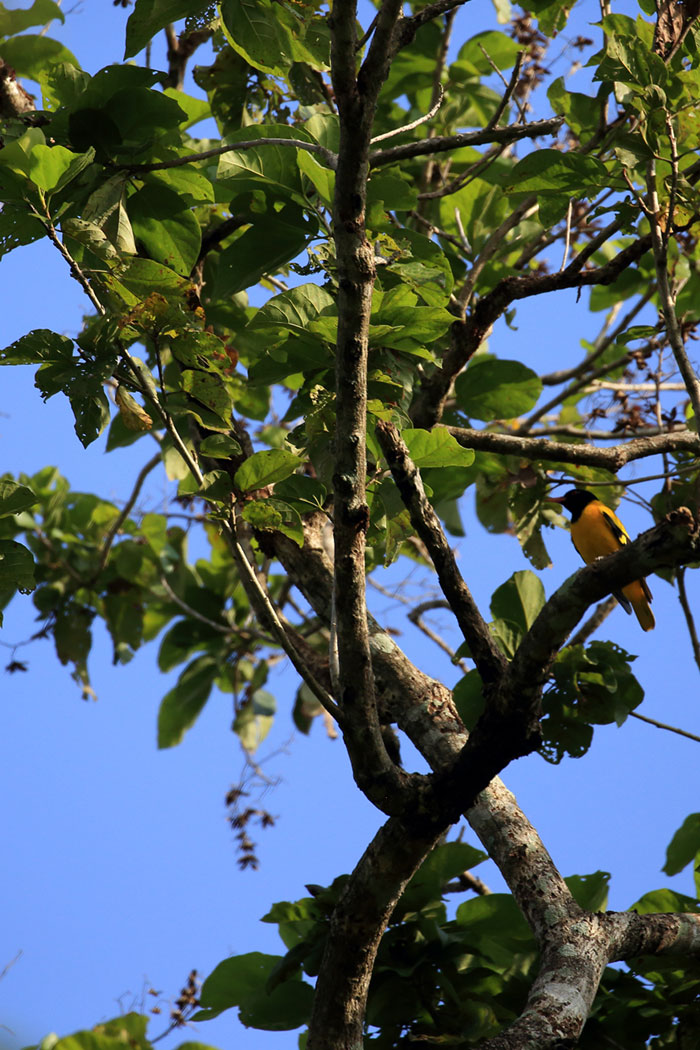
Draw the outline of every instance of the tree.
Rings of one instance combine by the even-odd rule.
[[[244,1023],[274,1030],[308,1026],[307,1048],[402,1047],[416,1040],[486,1048],[693,1045],[697,1035],[698,902],[671,892],[647,895],[630,913],[605,913],[605,877],[563,880],[532,825],[497,776],[515,759],[538,750],[553,761],[586,753],[596,724],[625,721],[644,697],[624,649],[591,639],[615,604],[608,594],[653,571],[676,584],[700,665],[684,572],[700,560],[696,491],[700,386],[689,346],[697,324],[698,34],[694,4],[644,3],[639,18],[604,12],[589,93],[572,92],[543,68],[549,42],[567,26],[568,6],[537,1],[518,17],[497,6],[504,27],[465,37],[454,59],[449,44],[460,0],[404,5],[382,0],[372,18],[351,3],[274,4],[268,0],[137,0],[127,22],[125,61],[89,76],[59,42],[24,31],[63,17],[54,0],[36,0],[26,11],[0,9],[1,242],[4,253],[47,237],[87,297],[85,325],[72,337],[35,329],[0,353],[4,365],[33,364],[42,397],[68,396],[83,446],[107,431],[107,450],[157,441],[122,509],[94,494],[75,495],[54,469],[1,482],[3,600],[29,592],[58,653],[88,695],[92,622],[105,621],[118,665],[160,635],[159,667],[186,666],[159,706],[159,745],[177,745],[216,688],[233,694],[240,744],[252,754],[275,708],[266,686],[270,664],[284,654],[301,678],[293,718],[303,731],[318,714],[340,729],[358,788],[387,818],[350,875],[270,912],[289,951],[280,958],[252,954],[225,959],[198,991],[193,977],[184,989],[172,1024],[239,1006]],[[536,571],[549,564],[541,527],[561,520],[545,502],[554,482],[569,478],[615,505],[626,485],[615,476],[627,463],[661,457],[654,527],[624,549],[578,572],[548,600],[536,572],[516,570],[494,592],[488,623],[447,538],[463,535],[458,502],[469,489],[488,532],[512,532]],[[453,690],[419,670],[367,608],[366,577],[401,557],[430,568],[464,639],[456,657],[474,662]],[[606,312],[599,338],[555,372],[539,376],[527,362],[487,352],[489,333],[525,299],[537,299],[544,321],[561,291],[590,291],[589,307]],[[137,511],[142,483],[158,467],[177,485],[176,509],[201,523],[211,554],[191,565],[179,517]],[[82,1047],[147,1046],[146,1018],[131,1013],[74,1038]],[[513,893],[488,895],[470,871],[486,854],[445,835],[463,812]],[[666,871],[680,871],[700,853],[699,815],[692,814],[670,842]],[[162,31],[167,36],[167,70],[130,63]],[[231,794],[244,865],[256,860],[246,828],[255,814]],[[401,764],[396,728],[413,742],[433,772],[411,773]],[[441,896],[456,879],[478,891],[449,920]],[[188,60],[204,44],[213,48],[211,64],[195,68],[196,96],[183,91]],[[199,140],[189,130],[206,118],[217,131]],[[38,83],[43,109],[37,109],[21,78]],[[259,285],[267,301],[252,307],[246,291]],[[569,637],[593,602],[597,611]]]

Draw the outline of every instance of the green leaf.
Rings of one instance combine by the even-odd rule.
[[[483,684],[481,677],[476,669],[472,669],[457,682],[453,690],[453,698],[459,714],[466,728],[470,731],[474,728],[485,707]],[[464,647],[460,647],[459,655],[464,655]]]
[[[222,180],[232,180],[232,189],[236,192],[261,190],[288,200],[290,195],[296,195],[303,204],[301,175],[296,158],[296,148],[262,143],[257,146],[225,153],[220,158],[218,168],[218,178]],[[239,141],[275,138],[305,140],[312,141],[304,129],[283,124],[249,125],[228,137],[227,144],[232,145]]]
[[[540,579],[529,570],[515,572],[504,584],[497,588],[492,597],[490,607],[493,616],[517,624],[522,636],[529,630],[545,603],[544,588]]]
[[[37,504],[40,500],[30,488],[5,479],[0,479],[0,517],[18,514]]]
[[[36,80],[45,73],[47,68],[58,63],[70,63],[78,68],[79,64],[72,52],[59,42],[45,36],[26,34],[2,41],[2,55],[5,63],[13,68],[18,75]]]
[[[537,149],[530,153],[515,165],[510,174],[505,192],[521,194],[569,194],[578,198],[592,196],[611,186],[611,176],[604,164],[594,156],[551,149]]]
[[[697,900],[671,890],[664,888],[647,893],[631,906],[629,910],[641,915],[657,913],[696,913],[700,911]]]
[[[598,871],[591,874],[582,876],[574,875],[565,878],[565,882],[579,906],[588,911],[597,912],[602,912],[607,909],[607,905],[610,877],[610,873]]]
[[[466,843],[458,842],[449,842],[437,847],[431,852],[411,879],[403,893],[398,904],[399,914],[420,909],[442,898],[444,888],[448,882],[465,871],[479,864],[488,858],[486,853]]]
[[[209,697],[214,680],[218,672],[217,663],[209,656],[204,655],[197,658],[188,665],[181,674],[175,687],[166,694],[161,703],[158,718],[158,748],[171,747],[180,743],[186,731],[193,725]]]
[[[288,477],[300,466],[300,460],[297,454],[285,449],[272,449],[257,452],[248,458],[235,473],[234,482],[238,488],[244,491],[259,489]]]
[[[86,396],[70,396],[70,402],[75,418],[74,428],[82,445],[86,448],[95,441],[110,422],[111,416],[109,400],[102,389],[97,389],[94,394]]]
[[[160,0],[136,0],[135,6],[127,22],[124,59],[131,58],[144,48],[155,35],[170,23],[198,13],[210,5],[211,0]]]
[[[279,344],[293,334],[308,340],[308,327],[321,311],[327,312],[334,309],[334,298],[324,289],[314,284],[304,284],[296,287],[271,298],[257,313],[249,324],[247,330],[253,336],[263,335],[271,337]]]
[[[223,420],[227,420],[230,413],[232,397],[220,375],[189,369],[183,371],[181,376],[182,388],[189,394],[218,415]]]
[[[254,68],[276,76],[283,76],[293,61],[290,38],[281,22],[275,5],[267,0],[221,0],[220,9],[225,35],[231,47]]]
[[[662,870],[670,876],[677,874],[691,862],[700,851],[700,813],[693,813],[686,818],[680,828],[675,832],[667,850],[666,861]]]
[[[468,467],[474,462],[474,450],[463,448],[445,428],[437,427],[430,431],[406,428],[400,433],[407,446],[412,460],[417,467],[423,468]]]
[[[77,154],[59,145],[49,146],[38,144],[33,148],[29,157],[29,173],[32,180],[43,192],[50,192],[62,189],[66,185],[90,164],[94,158],[94,150],[90,150],[83,154]]]
[[[58,4],[51,0],[35,0],[28,9],[21,10],[13,9],[8,10],[4,4],[0,4],[0,36],[7,37],[16,35],[33,26],[45,25],[56,18],[64,23],[65,17]]]
[[[304,533],[300,515],[296,509],[279,499],[267,498],[268,499],[253,500],[246,503],[242,513],[243,518],[256,529],[278,531],[289,537],[301,548],[304,543]]]
[[[241,454],[242,450],[240,444],[234,439],[228,435],[224,434],[215,434],[204,439],[199,446],[200,454],[213,458],[227,459]]]
[[[0,592],[17,589],[24,593],[28,593],[35,589],[34,566],[34,560],[30,551],[23,545],[15,541],[2,539],[0,543]]]
[[[458,405],[469,417],[485,421],[514,418],[527,412],[536,404],[542,389],[540,378],[528,367],[517,361],[477,358],[456,380],[455,389]]]
[[[226,298],[255,284],[266,274],[273,275],[298,255],[318,229],[317,223],[306,215],[298,205],[291,202],[278,211],[251,216],[252,225],[219,255],[216,273],[214,296]]]
[[[503,33],[495,31],[484,31],[467,40],[462,46],[455,61],[450,67],[451,75],[474,77],[489,75],[493,72],[493,66],[489,59],[501,70],[510,69],[515,63],[520,47],[516,41]]]
[[[276,701],[273,695],[262,689],[256,689],[252,695],[239,709],[234,720],[232,728],[239,738],[243,747],[249,754],[253,754],[264,740],[271,729],[276,708]]]
[[[232,1007],[239,1006],[243,1023],[266,1030],[287,1030],[298,1027],[308,1019],[314,989],[297,979],[287,981],[277,986],[269,995],[266,991],[267,983],[273,972],[283,961],[284,957],[252,952],[222,961],[203,984],[200,995],[201,1011],[194,1015],[194,1020],[209,1019]]]
[[[201,231],[197,218],[177,193],[165,186],[147,184],[127,200],[127,209],[135,237],[151,258],[184,276],[188,275],[197,259],[201,244]]]

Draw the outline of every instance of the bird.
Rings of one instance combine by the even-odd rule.
[[[631,541],[623,525],[613,511],[587,489],[572,489],[560,497],[547,496],[547,502],[559,503],[571,513],[571,537],[573,545],[585,563],[589,564],[617,551]],[[645,579],[641,578],[625,586],[619,591],[613,591],[613,595],[629,615],[633,610],[643,630],[648,631],[655,627],[655,618],[650,606],[652,595]]]

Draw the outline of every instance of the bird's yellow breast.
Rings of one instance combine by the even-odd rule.
[[[597,501],[585,507],[576,521],[571,523],[571,535],[574,545],[582,558],[587,564],[618,551],[628,540],[625,530],[614,514]]]

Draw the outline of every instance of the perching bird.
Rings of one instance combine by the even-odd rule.
[[[587,565],[619,550],[631,540],[624,527],[613,511],[596,498],[594,494],[584,489],[572,489],[562,497],[548,497],[547,501],[562,504],[571,514],[571,539],[577,551]],[[646,580],[642,578],[623,587],[621,592],[612,592],[615,598],[629,615],[633,609],[643,631],[654,629],[655,619],[650,604],[652,596]]]

